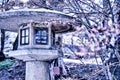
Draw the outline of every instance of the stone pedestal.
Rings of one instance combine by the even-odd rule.
[[[50,80],[50,75],[49,62],[47,61],[50,61],[59,57],[61,55],[59,55],[57,50],[48,50],[34,49],[23,49],[25,50],[21,50],[11,51],[9,54],[9,56],[12,57],[22,60],[26,62],[26,79],[24,80]]]
[[[49,68],[49,64],[47,62],[37,61],[29,61],[27,62],[26,63],[26,80],[50,80],[50,77],[49,74],[50,76],[49,72],[50,74],[49,70],[50,72]]]

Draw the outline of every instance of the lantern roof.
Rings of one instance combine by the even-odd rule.
[[[76,22],[75,21],[73,16],[69,15],[66,14],[58,11],[45,9],[41,8],[42,9],[25,9],[11,10],[3,12],[0,12],[0,29],[4,29],[6,30],[13,31],[17,32],[19,28],[19,25],[25,23],[32,21],[37,21],[41,22],[42,20],[42,22],[47,21],[53,22],[52,28],[57,32],[60,33],[58,32],[73,31],[76,29],[72,26],[72,23]],[[62,23],[59,23],[60,22]]]

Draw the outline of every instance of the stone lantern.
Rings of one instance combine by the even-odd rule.
[[[19,27],[18,34],[19,32],[18,43],[18,50],[12,51],[11,52],[9,55],[10,56],[12,56],[18,59],[22,60],[26,62],[26,80],[50,80],[49,71],[49,62],[53,60],[58,58],[59,57],[63,55],[61,54],[60,54],[58,49],[61,49],[59,48],[55,48],[57,47],[55,43],[55,34],[57,33],[66,32],[64,31],[69,31],[70,28],[72,28],[72,26],[66,26],[58,24],[59,23],[54,24],[50,22],[37,22],[33,21],[35,22],[28,22],[20,24]]]
[[[53,11],[45,9],[22,9],[18,10],[13,10],[0,13],[0,21],[1,19],[0,25],[0,29],[6,29],[4,30],[14,31],[18,32],[18,49],[13,51],[11,51],[7,54],[11,57],[15,57],[13,58],[19,59],[25,62],[26,64],[26,75],[25,80],[50,80],[50,73],[49,66],[50,62],[57,58],[61,56],[61,55],[59,52],[61,51],[57,50],[61,48],[56,48],[55,42],[55,34],[59,33],[63,33],[73,31],[76,29],[69,23],[74,23],[74,17],[72,17],[63,13],[56,11],[53,12]]]
[[[27,23],[23,23],[18,26],[20,26],[19,31],[19,41],[18,50],[14,51],[13,51],[15,59],[16,58],[22,60],[26,62],[26,80],[48,80],[50,79],[49,72],[49,65],[48,61],[50,61],[59,57],[60,55],[59,53],[58,55],[58,51],[59,50],[55,49],[50,48],[56,43],[52,42],[54,41],[53,35],[54,35],[51,28],[53,26],[49,23],[45,22],[29,22]],[[13,54],[12,55],[13,57]]]

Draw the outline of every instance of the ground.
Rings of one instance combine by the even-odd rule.
[[[102,69],[103,66],[101,65],[97,66],[96,64],[85,64],[75,63],[71,62],[73,63],[68,62],[70,63],[65,63],[66,68],[67,72],[67,75],[62,77],[62,80],[106,80],[105,77],[105,76]],[[13,64],[8,67],[7,67],[0,69],[0,80],[25,80],[25,63],[23,61],[17,60],[15,59]],[[111,67],[111,72],[115,75],[113,76],[117,78],[114,80],[120,80],[120,65],[116,65]]]

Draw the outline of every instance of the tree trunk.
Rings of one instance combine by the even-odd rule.
[[[3,61],[5,58],[5,56],[3,52],[4,48],[5,35],[5,30],[3,29],[1,29],[1,44],[0,57],[0,61]]]

